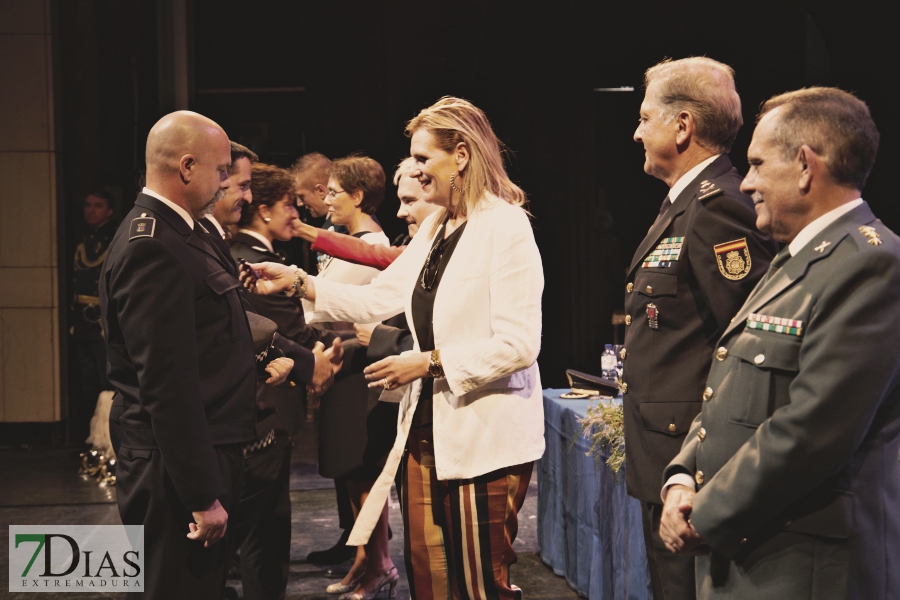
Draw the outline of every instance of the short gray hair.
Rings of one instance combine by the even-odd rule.
[[[730,66],[706,57],[691,57],[678,60],[667,59],[645,71],[644,82],[645,89],[652,83],[658,83],[658,98],[663,105],[666,116],[671,117],[683,111],[690,113],[696,125],[697,141],[720,153],[729,151],[743,123],[740,98],[737,93],[734,81],[734,71]]]
[[[392,181],[394,186],[398,186],[400,180],[403,175],[408,173],[414,163],[414,159],[410,156],[401,161],[396,167],[393,177]]]
[[[773,97],[763,104],[757,121],[770,111],[783,107],[774,140],[780,146],[784,160],[794,160],[801,145],[807,145],[822,159],[835,183],[862,190],[874,164],[880,140],[880,136],[866,104],[852,94],[836,88],[813,87],[784,93]]]

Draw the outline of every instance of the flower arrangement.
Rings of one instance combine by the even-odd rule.
[[[612,399],[600,398],[597,402],[589,405],[585,417],[579,420],[582,435],[592,442],[586,456],[593,456],[598,463],[606,456],[605,463],[615,477],[619,477],[625,460],[624,423],[623,405],[614,403]]]

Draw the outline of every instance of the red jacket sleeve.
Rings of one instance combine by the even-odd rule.
[[[392,247],[370,244],[362,240],[349,235],[342,234],[323,229],[318,232],[317,240],[311,246],[311,250],[325,253],[331,256],[354,263],[376,268],[382,270],[388,267],[404,250],[405,246]]]

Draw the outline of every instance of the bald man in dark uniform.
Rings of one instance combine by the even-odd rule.
[[[239,491],[242,468],[241,446],[254,438],[254,406],[257,374],[250,329],[238,291],[239,284],[197,220],[214,205],[228,185],[227,169],[231,161],[229,140],[219,125],[196,113],[181,111],[164,116],[150,131],[146,146],[147,184],[114,237],[100,280],[101,311],[107,342],[110,383],[117,389],[109,421],[119,440],[117,494],[123,524],[144,524],[145,598],[220,599],[224,583],[227,521]],[[283,357],[269,364],[270,384],[285,381],[293,362]]]

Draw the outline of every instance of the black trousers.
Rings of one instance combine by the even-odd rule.
[[[140,450],[122,446],[117,449],[118,462],[116,486],[119,512],[124,525],[144,525],[145,589],[143,593],[129,595],[133,598],[147,600],[221,600],[225,582],[225,566],[233,534],[230,526],[224,539],[208,548],[203,548],[203,542],[187,540],[188,524],[194,520],[191,512],[183,506],[174,488],[159,450]],[[228,487],[225,497],[218,499],[229,515],[229,526],[235,517],[236,500],[240,492],[243,469],[243,458],[240,443],[215,447],[222,477]]]
[[[291,529],[291,506],[289,493],[290,467],[292,449],[289,436],[284,432],[278,432],[275,443],[244,458],[244,478],[240,496],[237,519],[234,525],[235,546],[240,549],[240,561],[244,600],[280,600],[285,597],[290,561]]]
[[[694,556],[675,554],[666,549],[659,533],[662,505],[650,502],[641,502],[643,529],[654,600],[696,600],[695,575],[695,561]]]
[[[338,478],[334,480],[339,520],[339,527],[343,530],[348,531],[352,529],[355,522],[355,518],[350,497],[346,478]]]

